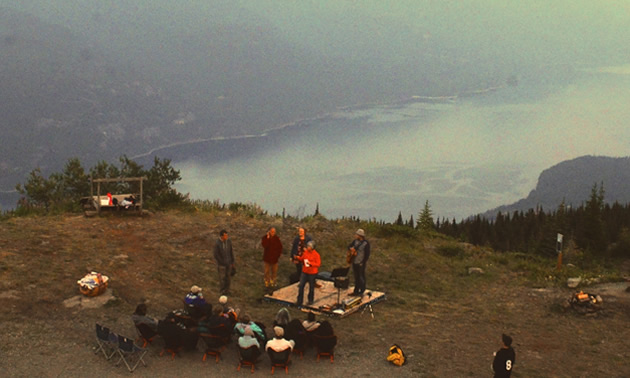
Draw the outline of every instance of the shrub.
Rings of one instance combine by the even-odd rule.
[[[460,246],[456,244],[446,244],[437,247],[437,252],[441,255],[447,257],[462,257],[464,254],[464,249]]]

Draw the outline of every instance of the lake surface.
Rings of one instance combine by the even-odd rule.
[[[630,111],[627,106],[630,96],[628,74],[607,74],[588,72],[572,83],[561,85],[521,84],[441,103],[421,102],[340,110],[319,119],[303,121],[261,135],[191,144],[157,151],[158,157],[170,157],[183,178],[176,188],[194,198],[234,202],[254,202],[270,212],[301,216],[312,214],[318,203],[321,214],[330,218],[349,216],[394,221],[400,211],[406,221],[412,214],[415,220],[428,199],[435,218],[464,218],[526,197],[534,187],[541,171],[562,161],[585,155],[630,156]]]

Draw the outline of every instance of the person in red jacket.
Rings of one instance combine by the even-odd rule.
[[[276,286],[277,282],[276,282],[278,266],[278,262],[283,250],[282,242],[277,235],[275,227],[270,227],[264,237],[263,235],[261,242],[264,252],[263,251],[264,273],[264,282],[266,288],[272,288]]]
[[[306,282],[309,282],[308,305],[312,305],[314,300],[315,281],[318,271],[318,269],[321,265],[321,261],[319,253],[314,249],[315,245],[314,241],[308,241],[306,249],[301,256],[296,258],[302,263],[302,271],[298,288],[299,292],[296,304],[299,306],[303,305],[304,289]]]

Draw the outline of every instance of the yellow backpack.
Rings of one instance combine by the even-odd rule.
[[[395,344],[390,347],[389,352],[386,360],[397,366],[402,366],[406,361],[402,348],[401,348],[396,344]]]

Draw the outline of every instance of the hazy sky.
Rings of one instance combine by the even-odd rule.
[[[188,162],[182,166],[182,188],[202,198],[254,201],[276,209],[284,203],[295,209],[314,202],[319,192],[329,199],[340,190],[329,182],[321,188],[301,182],[299,166],[306,166],[315,174],[352,186],[339,203],[349,203],[340,213],[355,209],[363,215],[375,210],[374,201],[361,199],[378,197],[395,203],[397,194],[401,210],[430,199],[439,215],[461,217],[527,196],[541,170],[564,160],[586,154],[628,156],[629,122],[630,2],[575,0],[482,1],[452,0],[365,1],[315,0],[191,0],[180,2],[157,0],[0,0],[0,6],[26,11],[52,23],[60,24],[89,40],[145,67],[159,67],[160,74],[170,74],[197,89],[213,115],[225,103],[234,117],[247,114],[235,127],[235,133],[258,133],[320,110],[335,113],[337,107],[364,101],[390,100],[415,95],[455,94],[504,84],[507,77],[517,77],[520,88],[530,86],[536,92],[501,90],[486,104],[481,98],[428,109],[438,115],[426,121],[424,110],[373,111],[369,122],[383,126],[353,140],[335,143],[314,132],[313,137],[327,142],[302,143],[215,164]],[[226,44],[204,46],[203,39],[239,31],[246,40],[226,38]],[[293,77],[302,70],[314,75],[296,83],[282,82],[284,72]],[[291,191],[285,192],[263,180],[271,172]],[[403,118],[405,126],[392,131],[383,117]],[[348,153],[348,143],[355,144],[360,139],[369,153]],[[388,190],[368,177],[385,177],[397,191]],[[365,183],[351,175],[357,172],[365,173]],[[209,122],[202,127],[218,130],[217,124]],[[258,185],[246,188],[253,176]],[[273,96],[266,96],[267,89],[274,89]],[[502,171],[512,174],[501,179]],[[290,186],[300,180],[299,188]]]

